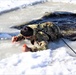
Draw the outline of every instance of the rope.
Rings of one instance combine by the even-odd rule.
[[[76,54],[76,53],[73,48],[68,45],[63,38],[61,39],[70,49],[71,50]]]
[[[76,53],[73,48],[68,45],[62,37],[61,39],[70,49],[71,50],[76,54]],[[57,27],[58,31],[58,32],[61,36],[61,34],[59,26],[55,25]]]
[[[62,37],[61,39],[70,49],[71,50],[76,54],[76,53],[73,48],[68,45]],[[60,31],[60,30],[59,26],[58,26],[54,24],[54,25],[57,29],[57,33],[58,35],[62,35]],[[45,31],[44,32],[43,29],[42,29],[38,31],[41,31],[48,35],[48,37],[50,37]]]

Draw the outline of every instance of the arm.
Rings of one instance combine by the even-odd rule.
[[[48,43],[47,45],[48,42],[44,41],[43,41],[39,42],[35,42],[35,46],[34,44],[32,48],[31,46],[31,51],[34,52],[44,50],[48,49],[47,48]]]
[[[36,39],[34,43],[34,46],[32,48],[33,51],[38,51],[47,49],[48,41],[49,37],[44,33],[40,31],[40,33],[39,31],[36,35]]]
[[[20,35],[12,37],[12,42],[17,42],[25,39],[21,34]]]

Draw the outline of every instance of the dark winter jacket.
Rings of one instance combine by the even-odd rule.
[[[34,40],[32,37],[30,40],[31,44],[32,42],[33,47],[31,47],[31,48],[33,52],[36,51],[43,50],[47,49],[47,44],[48,46],[49,41],[53,41],[51,42],[58,40],[60,38],[67,38],[71,40],[74,40],[74,38],[69,38],[76,35],[75,34],[73,31],[74,30],[63,30],[59,27],[51,22],[45,22],[40,24],[37,24],[27,25],[32,28],[34,32],[33,35],[35,36]],[[19,36],[18,34],[18,41],[26,39],[23,37],[24,36],[20,34]],[[73,35],[72,36],[72,34],[73,34]]]

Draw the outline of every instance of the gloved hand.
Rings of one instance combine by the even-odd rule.
[[[22,48],[22,52],[27,52],[31,50],[31,48],[29,48],[25,43]]]
[[[12,42],[17,42],[18,37],[17,36],[13,36],[15,37],[12,37]]]

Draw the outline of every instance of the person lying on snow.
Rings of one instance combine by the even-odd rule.
[[[51,22],[45,22],[40,24],[35,25],[31,25],[25,26],[21,29],[20,34],[17,36],[12,37],[12,42],[16,42],[27,39],[30,40],[30,41],[33,46],[34,47],[29,48],[25,43],[23,46],[22,52],[23,51],[24,52],[28,52],[29,51],[34,52],[42,50],[46,50],[48,46],[48,44],[51,40],[52,42],[58,40],[60,38],[65,38],[69,39],[73,41],[76,40],[75,36],[76,34],[72,31],[67,30],[69,31],[67,31],[63,30],[65,31],[61,30],[60,29],[57,25],[56,25]],[[39,45],[35,46],[35,44],[36,43]]]

